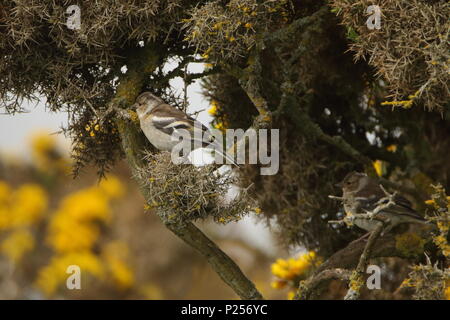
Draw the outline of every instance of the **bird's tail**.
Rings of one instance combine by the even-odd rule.
[[[436,230],[438,229],[436,224],[433,221],[427,220],[422,217],[418,218],[411,218],[409,219],[409,223],[419,224],[424,226],[428,226],[426,228],[429,230]]]
[[[225,162],[224,164],[232,164],[238,167],[240,167],[240,166],[234,159],[234,157],[227,152],[222,151],[219,145],[217,143],[216,145],[217,147],[213,149],[214,151],[227,160],[228,160],[229,163]]]

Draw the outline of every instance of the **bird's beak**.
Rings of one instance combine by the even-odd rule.
[[[138,106],[138,104],[136,103],[130,106],[130,108],[131,110],[136,111],[136,110]]]
[[[334,185],[337,187],[342,188],[343,187],[343,183],[341,182],[338,183]]]

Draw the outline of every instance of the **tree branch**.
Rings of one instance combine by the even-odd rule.
[[[359,261],[359,258],[363,252],[366,244],[366,239],[357,239],[349,244],[348,246],[338,251],[329,258],[321,265],[317,269],[316,273],[319,273],[324,270],[328,269],[341,268],[352,269],[356,267]],[[393,257],[408,258],[408,256],[396,248],[395,234],[389,233],[377,239],[374,243],[375,244],[372,250],[372,258],[383,257]]]
[[[337,268],[333,269],[324,270],[307,280],[300,284],[297,294],[296,299],[304,300],[308,300],[313,299],[320,296],[323,290],[326,289],[330,281],[335,280],[340,280],[347,281],[350,279],[351,273],[349,270]]]
[[[261,299],[263,298],[254,285],[243,273],[233,260],[228,256],[212,241],[201,232],[196,226],[191,223],[181,225],[165,223],[166,227],[189,245],[201,253],[225,283],[229,285],[240,298],[245,299]],[[148,77],[158,65],[159,59],[157,51],[146,48],[145,50],[132,57],[131,60],[139,63],[129,63],[129,69],[127,73],[121,80],[114,101],[120,101],[124,104],[128,105],[132,104],[137,96],[143,88]],[[128,120],[117,118],[116,121],[121,136],[122,146],[133,175],[136,176],[137,170],[144,165],[142,153],[146,145],[145,139],[132,122]],[[145,200],[149,199],[148,195],[149,190],[145,188],[140,188]]]
[[[290,113],[292,119],[297,128],[303,132],[305,136],[313,137],[329,144],[337,148],[358,162],[364,165],[367,172],[368,172],[372,175],[376,175],[375,171],[372,164],[372,160],[364,155],[354,148],[346,141],[340,136],[331,136],[327,134],[321,129],[319,125],[312,120],[306,112],[301,112],[298,110],[293,110]],[[286,99],[285,103],[293,102],[295,103],[297,99],[295,96],[291,96],[291,99]],[[279,109],[283,110],[287,107],[293,108],[293,104],[285,107],[280,105]]]
[[[352,242],[346,247],[340,250],[334,254],[318,267],[314,274],[305,282],[300,284],[297,294],[297,299],[313,299],[320,296],[321,292],[327,288],[327,284],[332,280],[342,280],[346,281],[350,280],[353,275],[349,270],[360,267],[367,262],[368,253],[371,258],[388,257],[410,258],[407,253],[403,252],[396,247],[396,242],[395,235],[391,233],[380,237],[373,236],[370,247],[367,247],[366,239],[362,238],[356,240]]]
[[[166,223],[166,227],[192,247],[201,253],[223,281],[229,285],[241,299],[250,300],[259,300],[263,298],[254,285],[243,273],[233,260],[227,255],[212,241],[199,229],[194,224],[190,223],[185,225],[169,224]]]

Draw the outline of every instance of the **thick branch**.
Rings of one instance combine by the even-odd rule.
[[[245,70],[247,77],[246,81],[241,77],[240,82],[242,87],[257,110],[260,116],[267,117],[266,121],[269,122],[270,120],[270,113],[268,103],[261,93],[262,72],[262,68],[260,58],[261,48],[261,44],[258,44],[255,49],[254,53],[249,60],[249,66]]]
[[[300,284],[297,296],[300,299],[313,299],[320,296],[321,292],[327,288],[328,283],[332,280],[341,280],[346,281],[350,280],[351,274],[350,270],[356,268],[360,268],[367,263],[367,257],[375,258],[382,257],[391,257],[410,258],[407,254],[400,251],[396,246],[396,242],[395,235],[391,233],[380,238],[374,235],[369,248],[367,245],[367,240],[363,238],[353,241],[346,247],[337,252],[325,261],[305,283]]]
[[[243,273],[230,257],[229,257],[212,241],[201,232],[193,223],[188,223],[183,225],[165,224],[172,232],[198,251],[206,258],[208,262],[221,278],[226,283],[243,299],[262,299],[261,294],[257,290],[254,285]],[[131,104],[143,88],[146,80],[151,73],[156,68],[158,59],[158,54],[153,50],[146,48],[144,52],[138,54],[130,59],[133,61],[140,61],[149,65],[136,64],[130,63],[128,73],[121,81],[116,94],[115,101],[120,101],[126,104]],[[117,118],[116,122],[121,136],[122,144],[129,165],[134,176],[136,176],[138,169],[144,165],[142,152],[146,145],[143,135],[139,132],[135,124],[127,120]],[[149,189],[142,188],[141,191],[145,199],[149,199],[148,195]]]
[[[354,269],[357,265],[366,245],[366,239],[359,239],[352,242],[346,247],[338,251],[334,254],[317,269],[316,274],[324,270],[329,269],[339,268]],[[372,258],[383,257],[393,257],[408,258],[408,256],[396,248],[395,234],[389,233],[374,241],[374,245],[371,256]]]
[[[200,230],[193,223],[189,223],[183,226],[172,224],[165,224],[169,229],[180,238],[192,247],[199,251],[207,260],[223,281],[229,285],[241,299],[250,300],[259,300],[263,298],[254,285],[243,273],[233,260],[227,255],[212,241]]]
[[[337,268],[337,269],[324,270],[309,279],[299,286],[296,299],[304,300],[308,300],[313,299],[320,296],[323,290],[326,289],[330,281],[337,280],[348,281],[350,277],[351,273],[349,270],[341,269]]]

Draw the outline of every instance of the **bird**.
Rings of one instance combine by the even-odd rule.
[[[200,122],[192,118],[182,111],[168,104],[162,99],[152,93],[147,91],[140,94],[131,108],[137,112],[141,128],[146,137],[152,145],[161,151],[172,151],[174,147],[180,144],[180,139],[176,136],[186,138],[186,133],[189,133],[188,141],[182,140],[188,150],[192,151],[195,149],[205,147],[213,147],[214,151],[226,159],[232,164],[238,166],[231,155],[221,151],[223,147],[216,140],[212,133]],[[188,153],[182,156],[187,157]]]
[[[389,200],[377,180],[368,176],[364,173],[354,171],[347,174],[343,180],[335,186],[342,188],[344,209],[347,215],[362,214],[372,211],[381,204],[386,204]],[[400,195],[395,194],[393,198],[394,203],[379,211],[376,215],[386,219],[387,225],[382,234],[384,234],[388,232],[397,225],[405,223],[427,224],[428,223],[417,211],[413,209],[411,203],[407,199]],[[383,222],[374,218],[372,219],[355,218],[352,222],[360,228],[370,232],[376,229]]]

